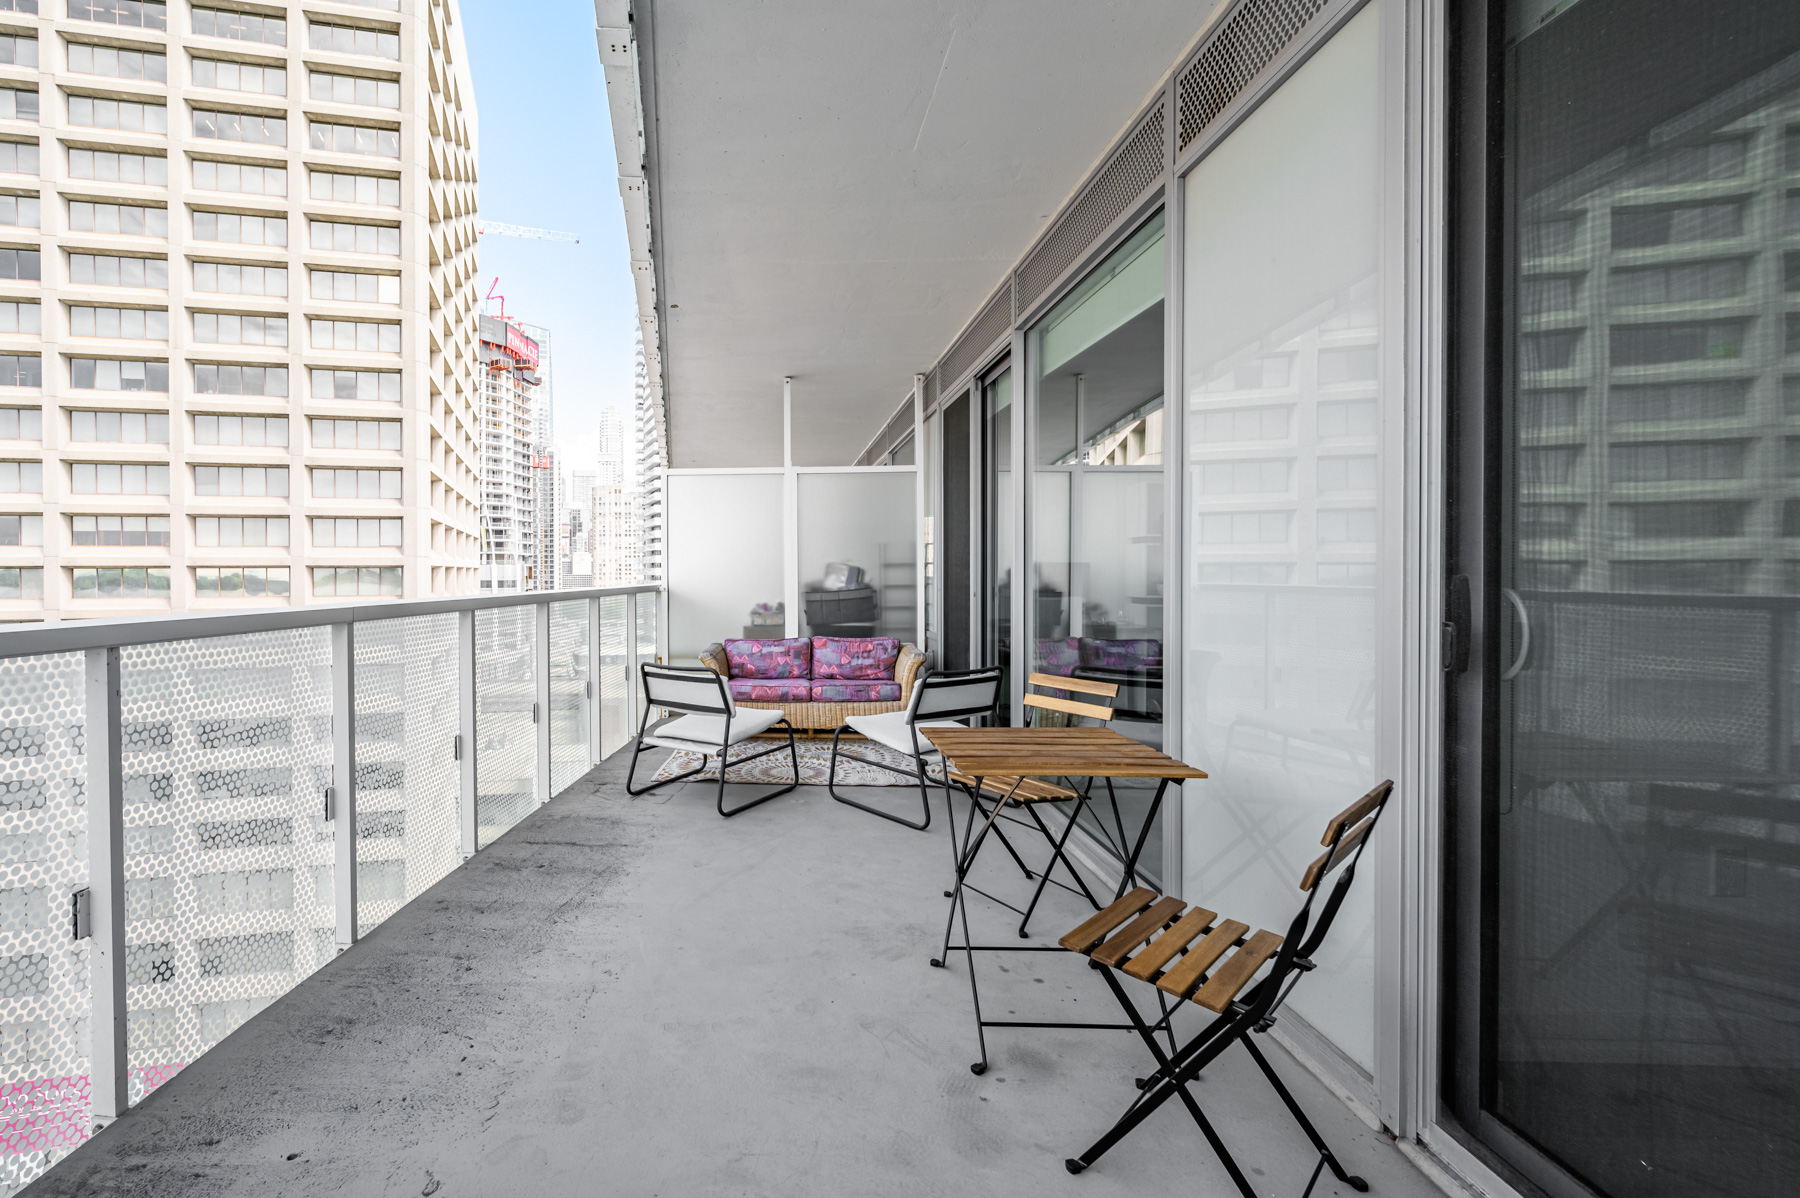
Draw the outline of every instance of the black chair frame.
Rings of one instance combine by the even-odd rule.
[[[794,790],[799,784],[799,767],[793,726],[784,718],[771,727],[786,727],[787,742],[731,760],[730,728],[733,709],[724,679],[710,668],[666,665],[646,662],[640,665],[644,712],[635,741],[633,755],[626,782],[626,792],[635,797],[692,777],[704,771],[707,764],[704,759],[695,768],[635,790],[632,784],[639,757],[648,746],[645,738],[685,714],[720,716],[724,721],[722,744],[715,750],[719,760],[719,783],[716,807],[720,816],[729,818]],[[724,804],[728,767],[733,764],[741,765],[781,751],[785,747],[792,758],[794,783],[728,810]],[[659,699],[651,700],[649,679],[653,676],[710,680],[716,684],[720,698],[716,707]],[[662,707],[681,714],[667,716],[650,725],[649,720],[652,707]],[[696,742],[692,751],[699,751],[708,747]]]

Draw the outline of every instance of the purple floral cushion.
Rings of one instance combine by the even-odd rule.
[[[728,684],[734,701],[768,703],[810,701],[811,683],[806,679],[778,679],[732,678]]]
[[[812,642],[805,638],[785,639],[738,639],[723,641],[731,678],[776,679],[808,679],[811,672]]]
[[[874,680],[815,682],[811,685],[811,701],[816,702],[898,702],[902,694],[898,682]]]
[[[814,680],[894,680],[900,641],[890,637],[860,638],[834,638],[812,637],[812,676]]]
[[[1162,646],[1160,641],[1152,639],[1132,640],[1109,640],[1081,638],[1080,643],[1080,662],[1081,666],[1127,671],[1138,671],[1161,668],[1162,663]]]
[[[1037,641],[1037,669],[1041,672],[1063,676],[1071,676],[1076,667],[1082,664],[1079,638],[1041,639]]]

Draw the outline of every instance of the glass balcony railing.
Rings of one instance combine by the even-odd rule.
[[[654,588],[615,589],[24,626],[0,631],[0,1198],[14,1193],[120,1114],[629,740],[636,718],[634,668],[656,653],[659,594]]]

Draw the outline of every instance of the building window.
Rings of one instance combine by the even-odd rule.
[[[203,547],[285,547],[290,544],[288,517],[258,517],[250,516],[216,517],[204,516],[195,518],[196,545]]]
[[[400,353],[400,325],[396,323],[385,323],[323,320],[311,319],[312,348],[322,350],[345,350]]]
[[[399,82],[313,71],[310,75],[310,98],[314,100],[395,109],[399,108]]]
[[[36,122],[39,118],[39,93],[34,89],[0,87],[0,118]]]
[[[167,7],[161,0],[67,0],[67,16],[71,19],[92,21],[100,23],[157,30],[167,30]]]
[[[1722,260],[1613,270],[1611,274],[1611,301],[1617,305],[1641,305],[1699,301],[1743,296],[1747,291],[1749,259],[1733,258]]]
[[[82,337],[103,337],[167,341],[169,336],[168,314],[165,309],[147,309],[70,305],[70,335]]]
[[[1740,237],[1743,233],[1744,205],[1740,200],[1698,205],[1614,209],[1611,215],[1613,249],[1642,248]]]
[[[1743,592],[1751,563],[1743,560],[1702,561],[1698,560],[1674,561],[1615,561],[1611,563],[1613,590],[1664,593],[1705,593],[1726,594]]]
[[[39,65],[38,40],[35,36],[6,35],[0,37],[0,64],[27,67],[35,67]]]
[[[192,11],[192,27],[194,34],[283,46],[287,44],[286,20],[282,18],[261,16],[233,11],[195,7]]]
[[[1701,501],[1613,505],[1620,535],[1636,539],[1677,539],[1699,537],[1738,537],[1743,535],[1750,504],[1745,501]]]
[[[263,167],[196,159],[193,163],[194,187],[199,190],[283,197],[287,196],[286,169],[282,167]]]
[[[202,138],[281,146],[287,146],[286,120],[282,118],[213,110],[195,109],[193,113],[193,136]]]
[[[1742,356],[1749,323],[1745,318],[1684,323],[1616,326],[1611,330],[1611,365],[1616,366],[1657,365],[1675,362],[1735,359]]]
[[[1522,538],[1547,539],[1571,539],[1577,535],[1583,508],[1581,504],[1521,504],[1517,534]]]
[[[196,466],[194,468],[195,494],[199,496],[238,497],[286,497],[289,493],[288,469],[283,467],[221,466]]]
[[[194,444],[201,445],[247,446],[258,447],[286,447],[289,443],[287,416],[250,416],[197,414],[193,416]]]
[[[30,568],[0,568],[0,599],[39,599],[43,597],[42,568],[32,567]]]
[[[1376,543],[1378,528],[1375,509],[1323,509],[1317,512],[1318,539],[1321,544],[1334,543]]]
[[[311,270],[311,297],[316,300],[396,304],[400,302],[400,277],[396,275],[382,275],[366,273]]]
[[[356,420],[315,418],[311,420],[313,448],[318,449],[332,449],[401,450],[401,422],[396,420]]]
[[[285,566],[253,567],[195,567],[195,595],[196,599],[219,598],[288,598],[290,594],[290,568]]]
[[[384,226],[313,220],[310,224],[310,246],[315,250],[390,255],[398,255],[400,251],[400,231],[398,226]]]
[[[395,518],[331,518],[315,517],[312,522],[314,546],[318,548],[398,548],[402,546],[402,520]]]
[[[40,355],[0,355],[0,386],[42,387],[41,359]]]
[[[71,441],[82,443],[169,444],[169,417],[167,413],[150,412],[77,410],[70,412]]]
[[[74,231],[162,237],[168,234],[167,209],[162,207],[71,201],[69,205],[70,229]]]
[[[1289,420],[1292,409],[1291,405],[1195,412],[1192,418],[1196,443],[1222,443],[1248,441],[1283,441],[1289,438]]]
[[[385,566],[377,567],[364,566],[360,567],[313,567],[313,588],[315,597],[399,597],[402,593],[402,571],[400,567]]]
[[[167,161],[165,157],[121,152],[85,150],[72,148],[68,151],[70,174],[73,178],[159,185],[167,185]]]
[[[287,269],[283,267],[241,266],[236,264],[197,262],[193,265],[195,291],[222,294],[262,295],[280,297],[287,297]]]
[[[42,441],[42,421],[41,408],[0,408],[0,440],[17,440]]]
[[[167,59],[165,54],[121,49],[70,42],[68,46],[69,70],[74,73],[159,82],[167,82]]]
[[[73,598],[78,599],[135,598],[169,598],[169,567],[78,567],[73,570]]]
[[[215,364],[195,364],[194,369],[194,389],[197,394],[212,394],[275,397],[286,397],[288,393],[288,371],[286,367],[250,366]]]
[[[309,24],[310,49],[399,60],[399,34],[353,27],[328,24],[314,21]]]
[[[39,148],[37,143],[0,142],[0,173],[21,174],[36,177],[40,172]]]
[[[192,214],[195,239],[241,244],[278,246],[287,246],[287,220],[282,217],[241,215],[237,214],[196,211]]]
[[[286,70],[281,68],[259,66],[227,61],[196,58],[192,60],[194,86],[259,94],[286,96]]]
[[[1289,539],[1289,525],[1291,513],[1284,511],[1201,513],[1195,522],[1198,541],[1203,544],[1285,544]]]
[[[167,289],[168,284],[168,264],[165,258],[130,257],[70,253],[70,283]],[[35,273],[28,277],[38,278]]]
[[[397,372],[334,370],[313,369],[311,373],[312,385],[311,398],[401,402],[401,375]]]
[[[1520,338],[1520,370],[1559,370],[1569,368],[1573,363],[1575,352],[1581,337],[1580,330],[1526,334]]]
[[[169,466],[165,464],[111,463],[78,463],[71,464],[72,493],[78,494],[129,495],[169,495]]]
[[[1317,489],[1321,492],[1346,491],[1375,491],[1377,483],[1376,472],[1377,460],[1374,455],[1320,457],[1317,462]]]
[[[1371,399],[1319,401],[1315,409],[1316,433],[1320,439],[1333,439],[1357,437],[1373,437],[1377,432],[1378,413],[1376,400]]]
[[[313,468],[312,473],[314,499],[400,499],[402,495],[401,471],[390,469],[345,469]]]
[[[74,515],[72,519],[72,543],[76,546],[117,547],[166,547],[170,545],[171,519],[167,516],[119,515]]]
[[[40,227],[40,202],[37,196],[0,195],[0,226],[8,226],[34,229]]]
[[[1267,460],[1238,460],[1207,463],[1197,469],[1196,493],[1206,495],[1286,493],[1289,489],[1290,460],[1285,459]]]
[[[0,546],[18,547],[43,546],[42,516],[37,514],[0,514]]]
[[[397,158],[400,154],[398,130],[355,125],[327,123],[315,120],[310,123],[310,146],[313,150]]]
[[[310,173],[310,194],[314,200],[398,207],[400,184],[398,179],[377,176],[328,172],[315,170]]]
[[[168,389],[168,364],[164,362],[149,362],[133,360],[70,358],[71,387],[78,389],[91,389],[166,393]]]
[[[167,108],[161,105],[70,95],[68,99],[69,121],[72,126],[103,129],[155,133],[167,133]]]
[[[1608,402],[1608,423],[1616,425],[1625,423],[1738,419],[1746,414],[1751,382],[1748,378],[1689,382],[1612,386]]]
[[[1744,478],[1748,443],[1741,440],[1708,440],[1703,441],[1614,444],[1610,451],[1611,480],[1616,483],[1647,483],[1735,479]]]
[[[204,313],[195,313],[193,317],[194,340],[201,344],[254,345],[285,347],[288,343],[288,321],[286,317]]]
[[[37,461],[0,461],[0,493],[21,494],[42,494],[42,463]]]

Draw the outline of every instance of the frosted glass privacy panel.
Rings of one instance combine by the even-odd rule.
[[[626,625],[626,597],[609,596],[600,599],[600,671],[597,685],[601,704],[601,756],[608,756],[627,743],[635,730],[630,697],[633,684],[629,650],[631,630]]]
[[[1316,854],[1326,820],[1383,776],[1377,757],[1377,660],[1399,648],[1377,642],[1380,501],[1375,483],[1380,423],[1401,415],[1377,379],[1378,124],[1377,5],[1356,16],[1195,168],[1187,184],[1184,315],[1186,655],[1183,665],[1184,756],[1213,776],[1184,800],[1184,894],[1255,926],[1282,928],[1296,910],[1301,873]],[[1318,956],[1320,984],[1299,988],[1291,1006],[1365,1069],[1373,1064],[1372,886],[1358,886]]]
[[[447,614],[359,623],[355,627],[355,671],[358,888],[357,895],[359,935],[366,934],[411,899],[428,889],[458,864],[460,847],[459,776],[454,744],[460,728],[456,614]]]
[[[673,473],[667,476],[666,543],[670,630],[667,644],[672,662],[694,665],[705,646],[725,639],[743,637],[754,605],[784,602],[782,478],[777,475],[686,475]],[[638,596],[640,615],[655,596]],[[775,625],[769,635],[785,636],[782,626]]]
[[[798,475],[798,559],[802,600],[801,635],[890,636],[909,643],[917,640],[918,543],[914,472],[870,471]],[[828,562],[847,562],[863,568],[862,593],[809,598],[809,593],[821,591]]]
[[[557,602],[550,605],[551,795],[559,793],[587,772],[589,765],[588,671],[589,667],[589,603],[585,600]]]
[[[533,607],[521,606],[476,611],[477,848],[486,847],[536,807],[537,778],[536,705],[536,614]]]
[[[83,654],[62,654],[0,660],[0,843],[0,1035],[0,1094],[9,1115],[0,1131],[0,1189],[9,1194],[36,1178],[89,1137],[91,1104],[88,1028],[92,1007],[87,942],[71,939],[70,894],[88,885],[87,809],[83,802],[86,761],[82,746],[85,717]]]
[[[120,650],[129,1083],[134,1104],[336,954],[332,824],[324,819],[323,793],[331,773],[331,659],[329,629],[317,628],[130,646]]]

